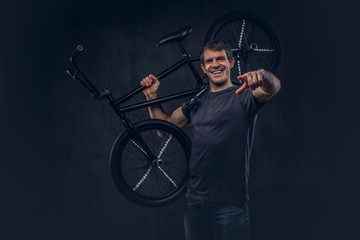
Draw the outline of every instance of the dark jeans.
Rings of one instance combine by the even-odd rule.
[[[236,240],[249,240],[249,224],[250,222],[247,203],[239,205],[228,203],[217,203],[190,199],[186,198],[186,203],[185,222],[184,220],[186,240],[191,240]]]

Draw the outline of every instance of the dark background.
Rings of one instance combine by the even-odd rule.
[[[248,10],[265,19],[275,30],[281,42],[282,58],[277,74],[282,83],[282,91],[268,103],[259,116],[251,162],[250,192],[251,230],[252,239],[359,239],[358,229],[360,221],[359,212],[359,128],[358,99],[359,83],[360,25],[359,2],[348,0],[334,2],[324,1],[174,1],[92,1],[80,0],[36,1],[0,1],[0,37],[1,141],[0,238],[6,239],[184,239],[183,228],[184,199],[162,208],[145,208],[129,202],[117,190],[112,181],[108,165],[109,154],[113,141],[123,128],[105,101],[95,102],[65,73],[69,55],[79,42],[87,48],[80,62],[85,71],[98,86],[110,88],[117,97],[138,86],[140,79],[149,73],[156,73],[181,57],[177,46],[169,44],[157,48],[156,43],[162,36],[190,23],[194,31],[183,42],[187,50],[194,55],[198,54],[208,27],[221,15],[234,10]],[[195,84],[185,70],[161,84],[160,96]],[[134,121],[149,118],[145,109],[129,114]],[[169,112],[179,105],[179,101],[164,106]],[[144,100],[140,94],[137,100]]]

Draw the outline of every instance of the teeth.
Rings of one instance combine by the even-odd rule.
[[[214,71],[213,74],[219,73],[223,71]]]

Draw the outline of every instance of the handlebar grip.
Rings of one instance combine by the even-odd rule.
[[[67,68],[66,72],[72,77],[76,76],[75,75],[75,71],[73,69],[69,68]]]
[[[81,45],[77,45],[76,47],[70,56],[70,61],[73,65],[75,63],[73,62],[77,57],[79,54],[80,53],[83,51],[83,46]]]

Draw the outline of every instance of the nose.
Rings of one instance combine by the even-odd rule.
[[[220,66],[217,60],[214,60],[212,63],[212,67],[215,68],[219,67]]]

